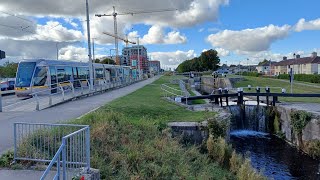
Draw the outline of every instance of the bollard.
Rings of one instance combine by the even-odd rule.
[[[39,95],[35,94],[36,102],[36,109],[38,112],[40,108],[39,105],[39,101],[38,96]]]
[[[248,85],[248,90],[251,90],[251,85]]]
[[[224,92],[226,95],[226,106],[229,106],[228,99],[228,88],[226,88],[225,87]]]
[[[219,99],[221,108],[222,106],[223,108],[222,95],[222,88],[219,88],[219,92],[218,90],[220,96]]]
[[[286,93],[286,89],[283,88],[281,89],[282,93]]]
[[[256,92],[258,93],[257,96],[257,104],[258,106],[260,102],[259,99],[260,87],[256,87]]]
[[[237,105],[242,105],[243,103],[243,89],[239,88],[237,89],[238,93],[238,98]]]
[[[268,86],[265,88],[266,94],[267,92],[266,99],[267,106],[269,106],[269,98],[270,88]]]
[[[50,93],[49,96],[49,106],[52,106],[52,97]]]

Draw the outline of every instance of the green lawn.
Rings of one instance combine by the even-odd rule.
[[[287,93],[290,93],[290,85],[289,81],[284,82],[276,79],[259,77],[254,77],[244,76],[244,81],[237,82],[234,87],[246,87],[250,84],[253,88],[250,92],[255,92],[255,87],[259,86],[260,88],[261,86],[261,92],[265,92],[264,89],[267,86],[271,87],[271,93],[272,92],[281,92],[281,89],[277,88],[272,88],[273,87],[278,87],[285,88]],[[320,88],[312,87],[304,85],[297,84],[293,84],[293,93],[320,93]],[[320,103],[320,98],[293,98],[281,97],[280,100],[290,102],[309,102]]]
[[[234,175],[214,161],[209,159],[207,154],[200,153],[199,148],[193,145],[186,146],[179,143],[178,139],[170,137],[166,124],[168,121],[202,121],[215,114],[211,112],[193,112],[162,99],[160,85],[169,81],[171,77],[163,76],[158,80],[124,97],[117,99],[80,119],[73,122],[79,124],[89,124],[91,128],[91,161],[92,167],[100,169],[102,179],[235,179]]]

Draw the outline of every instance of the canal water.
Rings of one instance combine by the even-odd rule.
[[[266,126],[268,122],[265,117],[265,107],[249,106],[245,107],[245,112],[241,112],[245,115],[243,119],[239,119],[241,111],[238,106],[231,106],[230,110],[234,116],[236,123],[231,124],[230,142],[235,150],[239,153],[250,157],[252,165],[255,168],[262,171],[269,179],[307,179],[316,180],[320,179],[318,174],[319,170],[319,161],[313,159],[287,144],[286,142],[279,138],[268,133],[268,129]]]

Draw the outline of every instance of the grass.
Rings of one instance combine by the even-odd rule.
[[[170,137],[170,132],[166,127],[166,123],[170,121],[202,121],[216,113],[208,112],[195,112],[189,111],[184,108],[171,103],[162,98],[161,94],[160,85],[169,81],[170,77],[164,76],[158,80],[124,97],[118,99],[108,104],[78,120],[74,120],[73,123],[88,124],[91,126],[91,163],[94,168],[100,169],[102,179],[211,179],[235,179],[234,175],[227,170],[223,168],[217,163],[209,159],[208,155],[200,153],[198,147],[191,145],[186,146],[179,143],[179,139]]]
[[[258,77],[250,77],[246,76],[248,77],[244,77],[244,80],[236,83],[235,84],[236,87],[246,87],[250,84],[253,88],[250,92],[255,92],[255,87],[260,86],[258,87],[262,87],[261,92],[264,92],[264,88],[267,86],[272,87],[278,87],[285,88],[287,93],[291,92],[290,91],[290,85],[289,81],[286,82],[277,80],[277,79]],[[293,93],[320,93],[320,88],[307,86],[308,85],[294,84],[293,87]],[[280,97],[279,99],[280,101],[293,102],[305,102],[320,103],[320,98],[300,98],[284,97]],[[281,88],[272,89],[271,87],[271,92],[281,92]]]
[[[199,99],[195,100],[192,100],[192,104],[206,104],[206,101],[203,99]],[[196,96],[196,95],[192,90],[188,90],[191,96]]]

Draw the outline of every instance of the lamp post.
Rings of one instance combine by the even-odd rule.
[[[89,13],[88,0],[86,0],[86,15],[87,27],[88,49],[88,58],[89,64],[90,80],[90,85],[92,91],[93,88],[93,64],[91,54],[90,34],[90,30]]]
[[[247,57],[247,62],[248,72],[250,72],[250,66],[248,64],[249,59]]]

